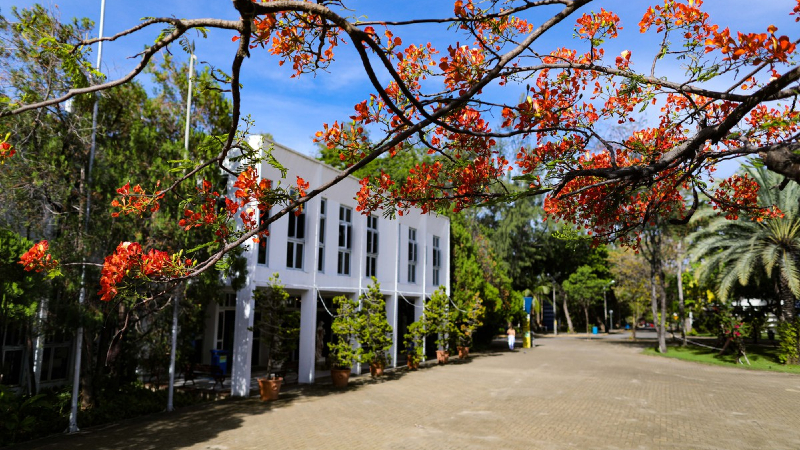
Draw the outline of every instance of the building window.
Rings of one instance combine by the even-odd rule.
[[[409,228],[408,241],[408,283],[416,283],[416,271],[418,256],[418,245],[416,239],[416,230],[412,228]]]
[[[305,237],[305,212],[301,209],[298,215],[297,211],[293,211],[288,214],[289,219],[286,264],[287,268],[303,269],[303,260]]]
[[[221,303],[218,308],[217,326],[217,330],[215,342],[215,348],[218,350],[232,350],[233,346],[234,331],[235,325],[236,301],[237,297],[235,293],[225,293]]]
[[[321,199],[320,208],[319,231],[318,253],[317,266],[317,271],[324,272],[325,241],[326,208],[327,199]]]
[[[266,265],[270,264],[268,256],[269,252],[269,238],[268,234],[269,230],[269,226],[267,226],[265,233],[259,236],[257,260],[257,264]],[[264,223],[270,216],[270,208],[265,210],[259,210],[259,228],[260,230]]]
[[[69,375],[68,371],[70,363],[71,349],[71,340],[64,332],[48,335],[45,339],[40,382],[60,380],[66,380]]]
[[[432,262],[433,272],[432,277],[434,286],[440,286],[440,280],[441,258],[440,238],[437,236],[433,236],[433,243]]]
[[[352,209],[344,206],[340,206],[339,211],[338,255],[337,262],[337,273],[341,275],[350,275],[350,259],[352,247]]]
[[[367,224],[366,263],[366,277],[376,277],[377,275],[378,239],[378,217],[373,215],[367,216]]]

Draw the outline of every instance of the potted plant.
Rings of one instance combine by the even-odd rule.
[[[336,315],[333,320],[331,329],[333,336],[332,342],[328,342],[329,354],[332,363],[331,372],[331,377],[334,387],[342,388],[347,386],[351,370],[352,364],[358,360],[360,350],[353,347],[357,334],[358,316],[357,318],[358,302],[350,299],[345,296],[338,296],[333,299],[336,310]]]
[[[453,315],[450,311],[448,298],[443,286],[440,286],[434,293],[426,305],[425,320],[427,325],[426,329],[436,334],[437,356],[437,360],[439,364],[446,364],[449,357],[450,336],[456,331],[453,325]]]
[[[423,359],[424,355],[425,322],[423,318],[409,325],[408,331],[404,336],[407,353],[407,364],[410,370],[414,370],[418,369],[419,365]]]
[[[275,374],[285,373],[285,362],[298,345],[300,321],[300,315],[298,311],[289,311],[287,307],[290,297],[280,282],[277,272],[271,278],[266,288],[254,291],[255,309],[260,318],[253,326],[259,331],[261,344],[267,352],[267,368],[268,378],[259,378],[259,386],[262,401],[277,400],[284,377]]]
[[[358,340],[361,345],[359,353],[359,361],[368,364],[370,368],[370,372],[373,377],[382,375],[385,367],[389,360],[389,354],[392,344],[392,328],[387,321],[385,302],[380,291],[380,285],[374,277],[367,292],[359,297],[361,303],[361,307],[357,314],[357,334]]]
[[[458,330],[458,343],[457,348],[460,360],[468,357],[470,348],[472,343],[472,337],[477,328],[482,325],[482,319],[484,315],[485,309],[480,298],[478,293],[475,293],[472,301],[466,312],[462,312],[462,320]]]

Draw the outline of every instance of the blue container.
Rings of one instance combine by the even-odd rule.
[[[230,352],[225,350],[210,350],[211,354],[211,365],[218,366],[224,374],[228,375],[227,374],[228,357]]]
[[[598,328],[597,326],[593,326],[592,329],[592,334],[598,334]]]

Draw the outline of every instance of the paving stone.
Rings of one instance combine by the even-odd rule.
[[[566,338],[540,338],[535,349],[478,354],[467,362],[428,367],[415,372],[398,371],[379,381],[359,376],[347,390],[338,391],[329,386],[310,386],[283,393],[281,400],[265,404],[253,399],[221,401],[82,432],[78,435],[49,438],[22,447],[32,449],[162,449],[224,450],[241,449],[497,449],[694,449],[742,449],[797,450],[800,446],[800,376],[727,368],[643,355],[640,348],[623,341],[608,342]]]

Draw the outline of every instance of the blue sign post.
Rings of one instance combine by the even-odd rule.
[[[523,348],[531,348],[532,340],[531,332],[530,327],[530,316],[532,309],[533,301],[533,297],[524,297],[524,306],[527,316],[523,326],[524,335]]]

